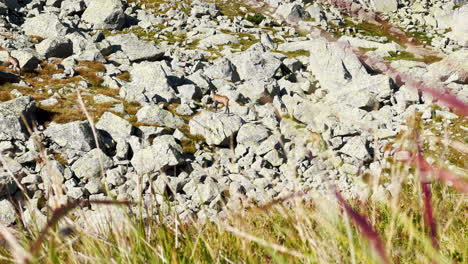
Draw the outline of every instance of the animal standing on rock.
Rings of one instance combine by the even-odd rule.
[[[3,63],[7,66],[12,65],[13,70],[16,72],[18,72],[19,75],[21,75],[21,70],[19,62],[15,57],[11,56],[11,52],[7,50],[7,58],[5,62]]]
[[[217,94],[213,91],[211,91],[211,97],[215,105],[215,109],[217,110],[217,107],[218,103],[219,103],[225,106],[226,110],[226,113],[229,114],[229,98],[225,96]]]

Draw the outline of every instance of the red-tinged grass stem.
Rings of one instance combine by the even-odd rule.
[[[468,180],[454,174],[448,170],[443,168],[437,168],[431,165],[426,161],[424,157],[419,143],[418,144],[417,154],[415,158],[411,160],[412,162],[421,173],[424,178],[421,180],[425,181],[429,181],[428,176],[431,175],[434,179],[443,183],[449,186],[453,186],[457,191],[464,193],[468,193]]]
[[[433,215],[433,209],[431,203],[431,196],[430,183],[421,181],[421,187],[423,196],[424,206],[424,216],[426,225],[429,229],[429,234],[431,239],[432,245],[434,248],[438,248],[437,227],[437,225]]]
[[[377,252],[382,262],[386,264],[389,264],[390,262],[385,251],[384,244],[378,233],[374,229],[370,223],[366,218],[355,211],[352,208],[346,201],[338,191],[335,191],[335,194],[339,202],[344,209],[346,213],[359,228],[364,237],[370,242]]]

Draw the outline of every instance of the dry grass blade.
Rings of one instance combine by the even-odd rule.
[[[49,230],[58,223],[59,220],[65,216],[74,209],[78,207],[78,206],[82,206],[91,204],[106,205],[130,205],[132,202],[124,201],[119,201],[97,200],[76,200],[54,210],[51,218],[44,227],[41,231],[39,237],[35,240],[30,249],[30,251],[33,255],[37,253]]]
[[[466,144],[462,142],[446,138],[442,138],[434,136],[430,138],[435,141],[440,142],[446,146],[449,146],[458,151],[465,154],[468,154],[468,144]]]
[[[431,192],[430,188],[429,183],[421,181],[421,187],[423,195],[424,207],[424,214],[425,222],[429,230],[431,241],[434,248],[438,248],[437,230],[437,226],[433,215],[433,211],[431,203]]]
[[[335,194],[339,202],[343,207],[346,213],[359,228],[361,232],[364,236],[374,247],[383,263],[389,264],[390,262],[385,251],[384,244],[378,233],[374,229],[370,223],[365,217],[359,214],[355,211],[352,208],[346,201],[338,191],[335,191]]]
[[[259,244],[265,247],[267,247],[272,249],[278,252],[290,255],[299,258],[306,258],[303,254],[299,252],[274,243],[269,242],[257,237],[250,234],[246,233],[231,226],[223,224],[220,225],[227,231],[235,235],[248,240]]]
[[[23,264],[24,263],[29,263],[32,258],[30,254],[20,245],[18,241],[15,237],[10,231],[7,227],[0,223],[0,238],[2,238],[6,241],[10,248],[12,253],[12,255],[15,261],[15,263]]]
[[[270,209],[271,207],[275,205],[286,201],[295,198],[303,197],[309,192],[307,191],[303,192],[301,192],[293,193],[281,198],[276,199],[268,203],[257,208],[258,209],[262,211],[266,211]]]

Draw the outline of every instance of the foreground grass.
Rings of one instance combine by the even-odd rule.
[[[367,242],[356,229],[346,215],[342,214],[334,202],[315,201],[301,202],[291,200],[289,206],[279,204],[265,210],[253,210],[229,217],[219,223],[209,222],[202,224],[193,222],[188,224],[172,223],[161,223],[155,218],[144,220],[137,217],[130,217],[107,229],[96,232],[78,229],[71,235],[65,237],[63,230],[56,229],[42,246],[32,263],[304,263],[379,263],[378,259]],[[468,244],[466,237],[466,201],[448,188],[435,184],[433,200],[439,227],[439,249],[433,248],[425,230],[421,205],[417,189],[407,185],[396,208],[384,203],[362,202],[355,201],[351,203],[357,211],[370,216],[371,222],[386,242],[386,250],[394,263],[430,263],[433,259],[440,263],[466,263]],[[22,230],[20,235],[23,245],[27,246],[31,238],[35,237],[37,233]],[[14,258],[4,248],[1,252],[1,261],[5,263],[14,263]]]
[[[468,209],[467,196],[442,183],[434,181],[429,185],[431,194],[429,207],[425,202],[421,188],[420,173],[407,163],[393,162],[390,170],[379,178],[369,180],[370,185],[376,184],[368,197],[377,197],[379,182],[390,182],[393,186],[390,193],[383,193],[388,199],[349,199],[343,204],[338,203],[331,186],[329,196],[314,197],[313,193],[298,193],[259,207],[255,206],[230,213],[217,221],[185,220],[157,216],[145,217],[148,209],[133,210],[133,215],[127,206],[99,205],[101,213],[108,210],[122,215],[95,226],[91,221],[79,226],[72,216],[60,218],[59,224],[52,227],[36,250],[31,246],[42,233],[34,229],[18,226],[14,232],[21,246],[0,248],[0,263],[26,263],[466,263],[468,256],[468,245],[466,220]],[[426,218],[428,207],[436,219],[432,222]],[[369,226],[357,221],[356,217],[362,217]],[[378,246],[382,246],[385,257],[377,250]],[[349,204],[351,211],[342,209]]]

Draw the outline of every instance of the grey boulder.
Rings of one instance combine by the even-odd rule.
[[[36,46],[36,49],[39,54],[47,58],[53,57],[60,58],[65,58],[73,54],[73,44],[71,40],[65,37],[52,37],[44,40]]]
[[[110,112],[105,112],[96,124],[96,129],[102,130],[106,132],[114,139],[124,139],[132,135],[133,131],[133,126],[126,120]]]
[[[138,101],[142,103],[172,102],[176,101],[177,97],[175,92],[168,80],[168,75],[164,67],[158,62],[143,62],[135,65],[130,72],[132,77],[132,81],[121,88],[120,92],[120,96],[124,98],[128,101]]]
[[[23,121],[23,117],[27,120],[34,116],[36,110],[35,101],[31,97],[27,96],[23,96],[6,102],[0,103],[0,140],[20,140],[25,141],[28,137],[28,133],[25,125]]]
[[[153,45],[143,40],[139,40],[137,36],[131,32],[127,34],[121,34],[109,37],[107,39],[111,45],[114,51],[120,50],[124,52],[128,56],[129,60],[133,62],[137,62],[145,60],[150,61],[161,59],[164,54],[164,51]]]
[[[286,20],[295,21],[305,18],[308,14],[301,5],[294,3],[290,3],[288,4],[284,4],[278,7],[278,8],[274,14]]]
[[[235,67],[228,59],[224,58],[220,58],[215,61],[214,64],[204,69],[204,74],[208,77],[212,79],[220,79],[227,80],[232,82],[236,82],[240,80],[240,79]]]
[[[53,142],[57,144],[62,148],[71,149],[79,151],[85,151],[87,152],[95,148],[96,144],[91,127],[87,121],[76,121],[71,123],[61,124],[53,123],[44,131],[44,135],[50,139]]]
[[[138,174],[155,173],[161,170],[165,170],[168,166],[173,166],[183,163],[182,154],[182,147],[176,142],[174,137],[169,135],[161,135],[163,136],[156,137],[150,147],[144,148],[137,151],[132,158],[131,163],[135,169]]]
[[[242,126],[239,130],[237,136],[237,143],[250,147],[258,147],[262,142],[263,141],[269,137],[271,133],[270,132],[264,125],[259,124],[247,123]]]
[[[269,79],[275,76],[279,71],[282,65],[281,60],[276,57],[273,53],[255,49],[250,49],[244,52],[238,53],[231,56],[230,60],[235,66],[241,80],[247,80],[252,79],[256,80]]]
[[[23,30],[25,35],[38,36],[44,38],[64,36],[68,32],[68,28],[64,25],[56,15],[50,14],[42,14],[35,17],[27,18],[23,25]],[[95,2],[100,2],[99,0]]]
[[[2,199],[1,201],[0,199],[0,224],[2,224],[8,226],[14,223],[15,222],[17,217],[15,208],[14,207],[11,202],[6,199]]]
[[[85,179],[98,178],[105,174],[105,171],[109,169],[113,166],[113,162],[111,158],[106,155],[102,150],[98,149],[93,149],[86,154],[75,162],[73,164],[71,167],[72,170],[79,179]]]
[[[193,118],[189,121],[190,131],[191,134],[203,136],[206,140],[206,143],[212,145],[219,145],[228,143],[229,137],[233,136],[240,128],[243,123],[243,121],[239,116],[235,115],[229,115],[222,113],[215,113],[208,111],[202,111],[201,113]]]
[[[168,111],[160,108],[159,105],[148,105],[143,107],[138,111],[136,115],[138,119],[138,122],[161,125],[172,128],[176,128],[180,127],[184,125],[184,120]]]
[[[125,22],[125,17],[124,8],[121,0],[101,0],[97,1],[88,1],[88,5],[85,11],[82,16],[82,20],[88,23],[93,24],[94,29],[121,29]]]

